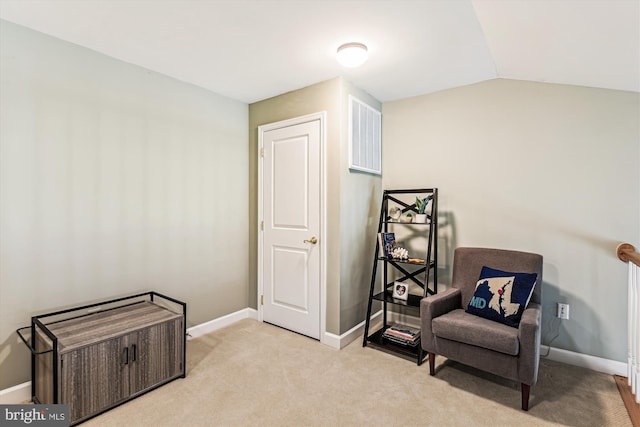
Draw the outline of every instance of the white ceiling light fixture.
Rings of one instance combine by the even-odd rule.
[[[368,50],[366,45],[356,42],[342,44],[337,50],[337,60],[342,65],[349,68],[353,68],[361,65],[368,59]]]

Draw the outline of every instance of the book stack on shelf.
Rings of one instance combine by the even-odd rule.
[[[394,343],[406,346],[416,347],[420,341],[420,329],[414,328],[404,325],[396,324],[386,329],[383,335],[384,338]]]
[[[393,250],[396,248],[395,233],[391,232],[386,233],[378,233],[379,247],[379,256],[385,258],[392,258]]]

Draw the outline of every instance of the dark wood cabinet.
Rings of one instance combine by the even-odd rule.
[[[77,422],[125,400],[128,395],[128,384],[125,366],[119,356],[126,348],[127,337],[121,337],[83,347],[60,355],[61,372],[59,385],[60,389],[60,403],[69,404],[70,408],[70,419],[71,423]],[[51,375],[47,369],[36,373],[40,376]]]
[[[77,315],[67,319],[44,323],[40,320],[47,315],[32,319],[33,385],[34,402],[68,404],[70,409],[70,421],[71,425],[81,422],[115,406],[179,377],[185,377],[185,326],[186,304],[173,300],[184,307],[182,312],[174,311],[151,300],[146,299],[116,307],[111,307],[103,311]],[[79,314],[84,310],[75,309],[63,313]],[[153,293],[157,297],[161,295]]]
[[[181,375],[183,362],[182,349],[180,342],[183,333],[182,318],[177,318],[156,325],[145,328],[132,335],[129,355],[130,359],[129,391],[131,395],[140,393],[158,384]]]

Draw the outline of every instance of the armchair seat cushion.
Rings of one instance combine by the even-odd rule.
[[[432,332],[435,337],[441,337],[450,340],[469,344],[510,355],[517,356],[520,350],[518,334],[518,329],[490,320],[482,318],[466,312],[462,309],[456,309],[433,319],[431,325]]]

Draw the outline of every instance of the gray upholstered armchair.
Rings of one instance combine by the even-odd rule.
[[[453,360],[521,383],[522,397],[522,410],[528,410],[530,387],[536,384],[538,374],[541,325],[542,269],[542,256],[531,253],[496,249],[474,248],[457,248],[454,254],[452,282],[451,288],[443,292],[424,298],[421,302],[421,324],[422,328],[421,343],[422,347],[429,355],[430,375],[435,375],[435,355],[439,354]],[[528,305],[524,310],[518,327],[513,327],[469,313],[465,311],[474,294],[483,266],[510,272],[537,273],[537,280]]]

